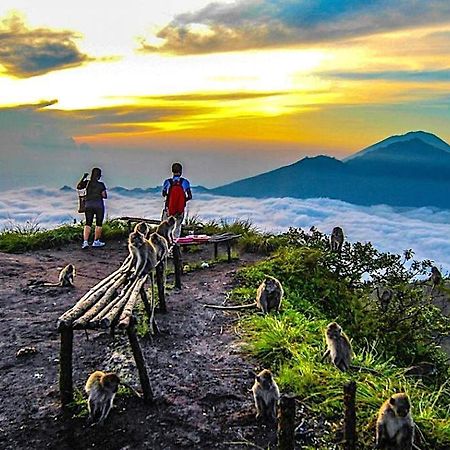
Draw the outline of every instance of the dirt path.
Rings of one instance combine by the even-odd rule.
[[[156,398],[155,406],[145,407],[137,397],[117,396],[114,409],[103,427],[87,427],[84,418],[65,417],[60,411],[57,384],[59,337],[55,330],[56,319],[97,281],[118,267],[127,253],[124,242],[111,244],[104,248],[83,251],[77,246],[17,255],[0,254],[0,368],[1,374],[0,447],[7,449],[69,449],[99,448],[106,449],[181,449],[232,449],[249,448],[244,444],[236,444],[247,440],[265,448],[274,440],[274,431],[256,426],[250,389],[253,381],[247,372],[254,367],[238,352],[238,338],[234,332],[235,315],[203,309],[202,303],[220,303],[232,287],[235,270],[241,262],[225,263],[184,276],[182,291],[169,291],[167,301],[169,313],[156,317],[162,333],[153,340],[143,339],[142,343]],[[80,391],[89,373],[94,370],[117,370],[138,388],[137,377],[124,337],[119,333],[114,340],[106,333],[90,333],[88,341],[83,332],[76,332],[74,347],[74,383]],[[29,289],[29,282],[33,279],[56,281],[58,270],[69,262],[73,262],[78,270],[75,289],[43,288]],[[16,351],[23,346],[35,346],[39,352],[34,355],[16,358]],[[197,260],[210,255],[192,255]]]

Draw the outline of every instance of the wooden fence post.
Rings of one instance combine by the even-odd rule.
[[[295,450],[295,416],[296,412],[295,397],[282,395],[280,402],[278,417],[278,450]]]
[[[145,403],[149,404],[153,402],[154,398],[145,362],[139,342],[135,329],[135,318],[132,316],[130,320],[130,324],[127,328],[127,333],[134,358],[138,372],[141,385],[143,392],[143,398]]]
[[[72,368],[73,337],[73,331],[71,327],[67,327],[63,326],[60,331],[61,344],[60,348],[59,371],[59,385],[61,401],[63,406],[66,406],[73,401],[73,391]]]
[[[356,432],[356,407],[355,403],[356,391],[356,382],[352,381],[344,385],[344,450],[356,450],[357,439]]]

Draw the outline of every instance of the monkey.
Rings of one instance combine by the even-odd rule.
[[[138,232],[147,238],[149,231],[149,227],[146,222],[140,222],[136,224],[134,228],[134,232]]]
[[[336,367],[342,371],[347,371],[350,367],[352,355],[352,348],[349,340],[346,334],[342,330],[342,329],[336,322],[328,323],[325,333],[327,348],[322,358],[322,362],[327,356],[330,356],[332,362]]]
[[[139,231],[134,231],[129,236],[128,243],[128,247],[131,257],[127,270],[130,271],[135,267],[135,276],[139,277],[155,268],[157,263],[157,250],[151,240],[147,240]]]
[[[75,266],[73,264],[69,264],[60,271],[58,283],[50,283],[39,281],[33,282],[33,287],[43,286],[50,287],[74,287],[74,278],[76,274]]]
[[[284,292],[281,282],[274,277],[267,275],[263,281],[258,287],[256,297],[256,301],[250,304],[234,306],[224,306],[205,304],[204,307],[208,308],[224,310],[237,310],[258,307],[264,314],[268,314],[272,310],[280,311],[281,303],[283,298]]]
[[[380,303],[381,310],[384,312],[387,312],[389,305],[393,298],[394,294],[392,290],[388,288],[382,288],[381,293],[380,295],[380,289],[377,285],[376,290],[377,296]]]
[[[277,384],[273,378],[271,371],[267,369],[263,369],[259,374],[255,375],[255,381],[252,388],[253,395],[257,413],[256,415],[256,419],[267,420],[275,423],[277,415],[276,413],[278,403],[280,398],[280,393]]]
[[[376,426],[376,448],[380,449],[393,450],[397,449],[406,450],[412,450],[413,446],[415,425],[410,413],[410,401],[408,397],[405,393],[396,393],[384,402],[379,411]]]
[[[442,280],[443,278],[441,273],[436,266],[433,266],[431,269],[431,273],[430,280],[432,283],[432,292],[433,292],[435,288],[439,286],[442,282]]]
[[[344,233],[342,228],[340,227],[334,227],[331,234],[330,239],[330,245],[331,251],[335,251],[339,253],[341,252],[344,240]]]
[[[160,223],[156,230],[156,233],[166,239],[168,245],[170,246],[174,244],[173,233],[176,223],[176,218],[173,216],[169,216],[168,218]]]
[[[88,420],[91,425],[99,424],[103,424],[113,405],[113,401],[118,389],[120,382],[120,378],[114,373],[105,373],[101,371],[94,371],[89,377],[85,386],[85,391],[88,395],[88,402],[89,418]]]

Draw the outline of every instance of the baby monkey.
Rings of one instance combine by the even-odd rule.
[[[329,356],[333,364],[342,371],[347,371],[350,367],[352,355],[352,348],[349,340],[346,334],[342,330],[342,328],[335,322],[328,324],[325,333],[327,348],[322,358],[322,361]]]
[[[389,450],[391,449],[413,450],[414,432],[415,425],[410,413],[410,402],[408,396],[404,393],[396,393],[384,402],[379,411],[376,426],[376,448]]]
[[[334,227],[331,234],[330,241],[330,246],[332,251],[341,252],[344,240],[344,233],[342,228],[340,227]]]
[[[88,402],[89,418],[88,420],[91,425],[102,424],[108,415],[113,405],[113,401],[118,389],[120,382],[119,377],[114,373],[105,373],[101,371],[94,371],[89,377],[85,386],[85,391],[88,395]]]
[[[173,216],[169,216],[168,218],[160,223],[156,230],[156,233],[166,239],[168,246],[170,246],[174,244],[173,233],[176,223],[176,218]]]
[[[257,412],[256,419],[261,419],[264,421],[275,422],[277,415],[277,407],[280,397],[279,389],[273,378],[271,371],[267,369],[263,369],[259,374],[255,375],[255,380],[252,389],[254,400]]]
[[[140,222],[136,224],[134,228],[134,232],[137,232],[141,234],[145,237],[147,238],[149,234],[150,229],[147,223],[145,222]]]

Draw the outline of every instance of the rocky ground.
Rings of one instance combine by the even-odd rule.
[[[81,250],[78,245],[14,255],[0,253],[0,366],[1,378],[0,445],[1,449],[80,449],[91,448],[114,449],[212,449],[269,448],[275,443],[275,431],[270,427],[256,423],[250,388],[253,380],[248,371],[257,367],[242,355],[235,314],[203,309],[203,303],[220,304],[233,286],[233,277],[238,266],[249,261],[250,257],[243,255],[238,262],[222,263],[184,276],[182,291],[169,290],[167,298],[168,314],[156,316],[161,334],[152,339],[144,337],[141,341],[156,399],[153,406],[145,406],[139,398],[131,395],[117,395],[113,410],[104,426],[87,427],[84,407],[75,408],[76,414],[65,414],[60,410],[57,379],[60,337],[56,331],[56,319],[98,281],[119,267],[127,253],[125,242],[108,243],[105,248]],[[107,332],[91,332],[87,335],[80,331],[74,334],[74,382],[80,396],[88,374],[95,370],[115,370],[139,390],[139,383],[125,336],[119,333],[113,338]],[[48,287],[30,288],[33,280],[57,281],[59,270],[71,261],[77,268],[76,287],[72,289]],[[207,248],[202,253],[183,255],[185,259],[205,260],[211,258]],[[35,346],[37,352],[16,358],[18,349]]]

